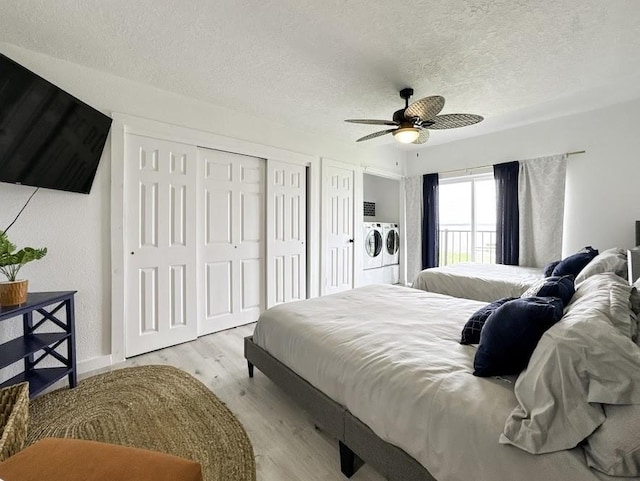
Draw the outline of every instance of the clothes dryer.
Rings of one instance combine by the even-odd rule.
[[[373,269],[382,267],[383,257],[383,246],[382,227],[380,223],[370,222],[365,222],[363,229],[364,246],[363,269]]]
[[[383,243],[384,243],[382,259],[383,261],[383,266],[390,265],[399,264],[399,251],[400,241],[398,224],[394,223],[382,223],[382,229]]]

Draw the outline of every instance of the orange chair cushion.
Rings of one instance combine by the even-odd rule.
[[[201,467],[198,463],[172,455],[135,448],[84,440],[50,438],[46,438],[21,451],[0,464],[0,479],[7,481],[37,481],[50,480],[83,481],[202,481]]]

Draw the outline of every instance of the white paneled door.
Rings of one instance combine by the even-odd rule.
[[[196,150],[194,146],[147,137],[127,134],[125,140],[125,192],[126,220],[125,224],[126,294],[125,302],[126,328],[125,355],[128,357],[195,339],[197,335],[196,300],[196,233],[195,222],[191,221],[196,204]]]
[[[323,165],[323,206],[323,227],[326,246],[323,250],[323,262],[324,288],[321,294],[331,294],[353,288],[354,250],[354,187],[355,171],[337,166],[325,161]]]
[[[278,304],[306,298],[306,166],[268,159],[267,164],[267,206],[268,220],[266,232],[267,240],[267,271],[269,275],[267,282],[267,308]]]
[[[216,150],[198,148],[198,160],[201,181],[197,211],[202,218],[198,223],[198,235],[200,243],[199,322],[198,335],[203,335],[255,321],[265,306],[264,225],[265,215],[264,192],[264,180],[265,160]]]
[[[124,203],[125,213],[123,238],[125,250],[124,272],[125,358],[192,340],[199,336],[256,321],[266,306],[306,298],[306,166],[270,160],[268,166],[265,159],[198,147],[168,140],[125,133]]]

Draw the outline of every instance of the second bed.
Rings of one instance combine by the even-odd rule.
[[[494,264],[468,263],[462,263],[446,266],[426,269],[420,272],[411,287],[425,291],[449,295],[454,297],[470,299],[487,302],[492,302],[498,299],[508,297],[519,297],[531,286],[544,277],[542,268]]]

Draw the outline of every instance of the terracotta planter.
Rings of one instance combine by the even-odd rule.
[[[20,280],[16,281],[0,282],[0,306],[5,307],[20,305],[27,301],[28,284],[28,280]]]

